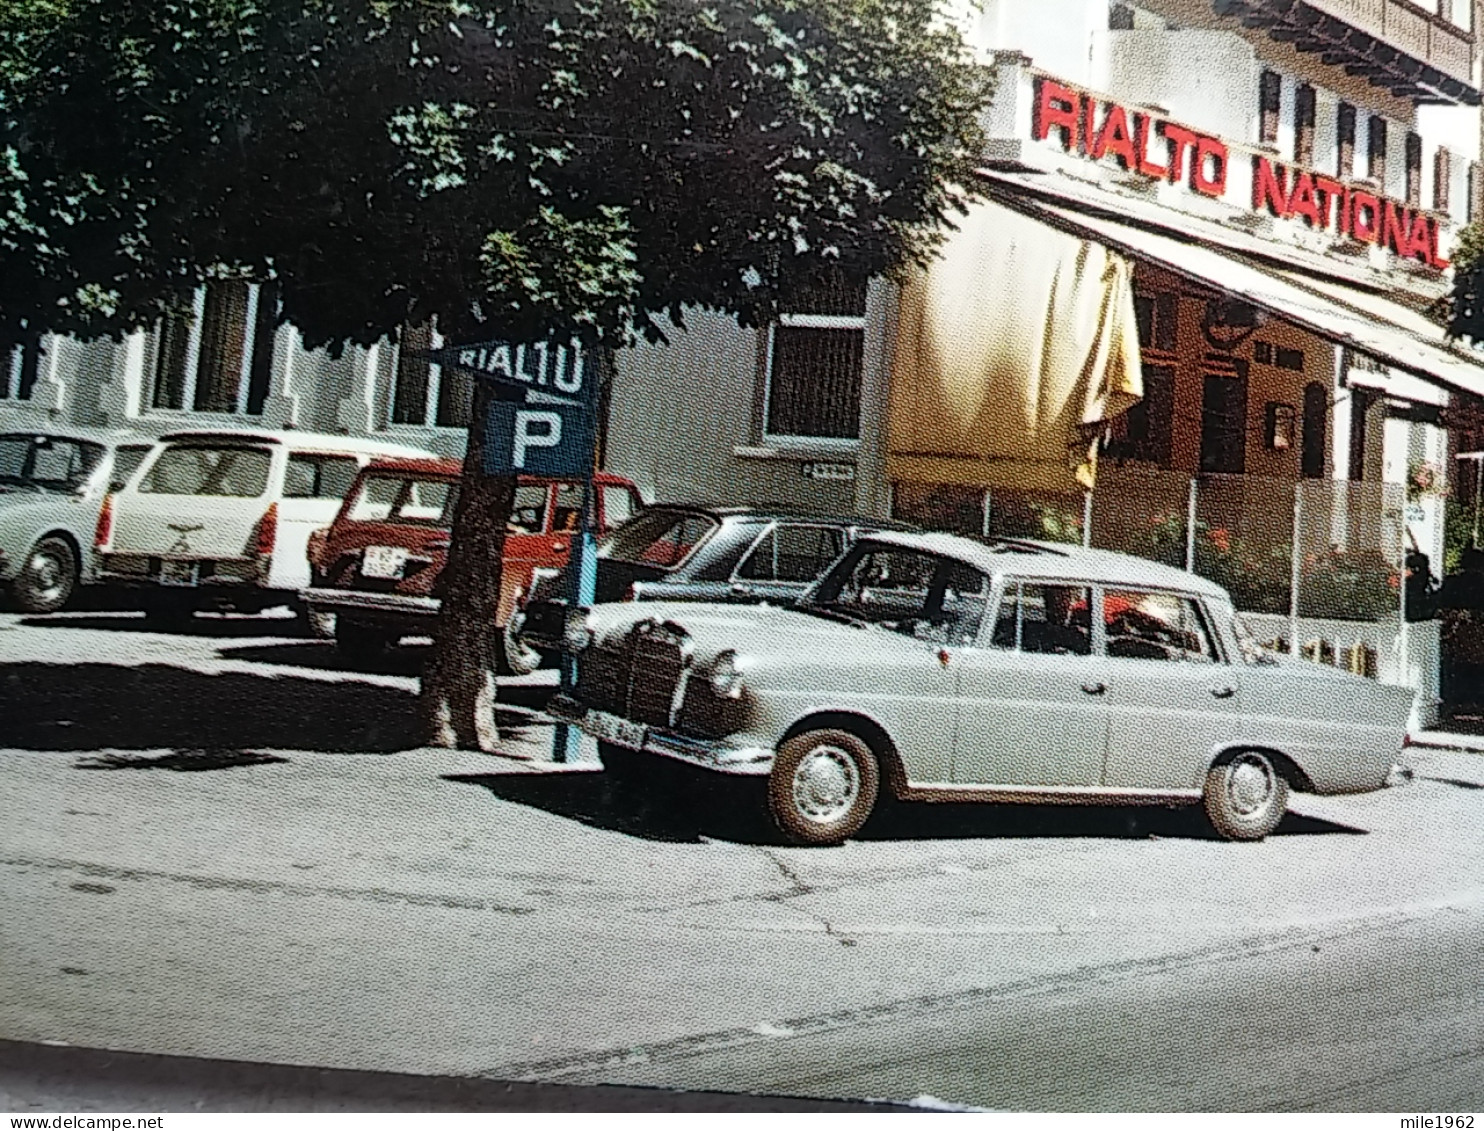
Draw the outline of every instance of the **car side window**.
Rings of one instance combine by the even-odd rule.
[[[822,526],[794,524],[779,524],[757,543],[738,568],[736,576],[741,579],[806,584],[811,582],[838,557],[843,547],[843,535],[839,530]]]
[[[638,510],[634,497],[629,488],[625,486],[605,485],[602,489],[603,522],[605,529],[614,527],[632,517]]]
[[[147,446],[127,446],[118,448],[115,453],[109,488],[110,492],[121,490],[149,452],[151,447]]]
[[[1207,663],[1216,663],[1217,655],[1209,630],[1195,600],[1175,593],[1105,590],[1103,598],[1103,615],[1107,654],[1112,657]]]
[[[542,534],[546,527],[546,514],[549,490],[546,485],[528,485],[517,486],[515,494],[512,512],[507,528],[508,533],[525,534]]]
[[[583,504],[585,488],[582,483],[565,482],[556,484],[551,528],[554,533],[573,533],[579,529],[581,510]]]
[[[359,468],[359,463],[354,457],[301,453],[290,453],[285,470],[284,498],[343,499]]]
[[[1084,655],[1091,654],[1091,595],[1089,587],[1035,582],[1012,578],[1007,580],[997,615],[992,641],[994,647],[1030,653]]]

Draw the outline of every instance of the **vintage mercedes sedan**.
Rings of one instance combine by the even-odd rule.
[[[579,658],[576,687],[552,699],[551,713],[597,737],[603,756],[644,770],[655,759],[679,760],[715,773],[766,777],[767,806],[779,830],[799,844],[835,844],[860,829],[884,788],[901,799],[1054,803],[1202,805],[1217,833],[1230,839],[1259,840],[1278,826],[1292,791],[1337,794],[1377,790],[1394,780],[1413,694],[1329,667],[1274,656],[1257,646],[1224,590],[1199,576],[1126,555],[1039,542],[980,542],[945,534],[878,533],[859,540],[793,608],[673,603],[610,604],[571,613],[565,646]]]

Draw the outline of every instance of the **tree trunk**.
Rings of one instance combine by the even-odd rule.
[[[476,380],[471,419],[447,562],[442,573],[443,594],[435,631],[433,651],[422,676],[421,698],[429,745],[497,753],[500,739],[495,713],[497,688],[494,670],[498,632],[496,624],[502,576],[502,556],[516,488],[514,477],[490,478],[483,473],[484,420],[492,392],[488,381]]]

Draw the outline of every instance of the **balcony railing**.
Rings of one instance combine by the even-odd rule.
[[[1238,19],[1247,27],[1263,29],[1275,40],[1291,43],[1297,50],[1321,55],[1325,64],[1343,66],[1347,72],[1413,101],[1479,105],[1481,96],[1472,76],[1473,33],[1441,15],[1437,0],[1427,7],[1407,0],[1211,0],[1218,14]]]

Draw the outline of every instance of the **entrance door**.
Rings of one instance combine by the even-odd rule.
[[[952,777],[956,783],[1021,786],[1095,786],[1101,782],[1108,730],[1106,661],[1092,654],[1089,587],[1007,580],[989,648],[965,650],[960,661],[960,716]]]
[[[1206,373],[1203,386],[1200,467],[1202,472],[1240,474],[1244,472],[1247,430],[1248,386],[1245,363],[1232,373]]]

